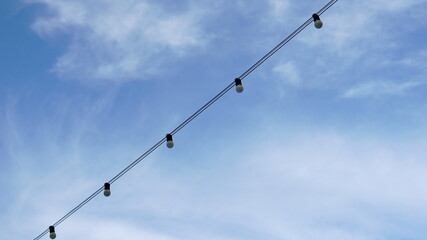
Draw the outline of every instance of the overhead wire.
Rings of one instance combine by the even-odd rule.
[[[245,72],[238,77],[242,80],[245,78],[267,60],[285,45],[302,31],[313,21],[313,17],[311,17],[278,44],[249,68]],[[201,107],[193,114],[180,124],[176,128],[169,133],[173,135],[177,133],[188,124],[192,121],[199,115],[203,112],[224,95],[231,89],[235,83],[234,81],[225,88],[205,104]],[[126,167],[116,175],[107,182],[110,184],[112,184],[120,178],[159,147],[166,141],[166,137],[163,137],[162,139]],[[76,212],[103,191],[104,186],[102,186],[78,205],[53,224],[52,226],[56,227]],[[323,7],[316,13],[320,16],[337,2],[339,0],[332,0]],[[48,233],[50,229],[47,229],[37,236],[34,240],[38,240]]]
[[[331,1],[327,3],[324,7],[317,12],[317,13],[319,16],[323,14],[325,12],[337,2],[339,0],[331,0]]]

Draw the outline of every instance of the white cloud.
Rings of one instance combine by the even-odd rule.
[[[143,76],[157,71],[164,62],[187,53],[189,49],[201,46],[207,41],[208,37],[202,29],[203,20],[207,13],[207,9],[191,3],[185,10],[172,12],[158,3],[151,3],[147,1],[137,1],[131,0],[119,1],[91,1],[37,0],[30,2],[42,3],[48,10],[47,15],[39,17],[33,25],[34,30],[43,37],[54,36],[59,33],[64,33],[70,36],[70,45],[67,51],[58,59],[53,71],[63,78],[78,79],[93,79],[117,82],[139,79]]]
[[[286,18],[285,17],[289,12],[291,4],[289,0],[268,0],[268,3],[270,7],[270,18],[271,20],[275,20],[279,22],[284,22]]]
[[[350,97],[358,95],[381,94],[400,94],[419,84],[419,76],[424,75],[425,57],[422,53],[424,49],[412,49],[418,47],[409,43],[407,34],[413,34],[417,30],[418,35],[423,34],[422,30],[423,22],[417,20],[416,10],[425,6],[426,0],[396,1],[339,1],[321,17],[325,26],[319,30],[314,28],[312,24],[294,39],[291,45],[286,46],[286,54],[280,55],[288,62],[292,62],[292,67],[283,65],[283,60],[275,61],[271,74],[283,73],[288,84],[296,86],[299,81],[299,86],[333,90],[342,93],[342,87],[361,78],[370,76],[394,64],[394,70],[401,69],[398,76],[390,76],[392,83],[382,82],[359,85],[353,89],[347,91],[344,95]],[[302,3],[305,7],[304,12],[299,8],[297,17],[302,16],[311,8],[314,12],[312,4]],[[393,83],[400,81],[393,77],[407,76],[408,83]],[[284,17],[289,20],[282,27],[288,27],[289,23],[296,16],[290,15]],[[422,52],[419,54],[409,54],[406,50]],[[275,16],[271,13],[270,19],[274,23]],[[395,31],[399,19],[399,31]],[[407,67],[417,67],[409,71]],[[302,22],[301,20],[295,27],[299,26]],[[295,69],[301,69],[294,73]]]
[[[347,98],[367,97],[371,96],[392,95],[399,95],[403,94],[407,91],[422,84],[423,83],[417,82],[409,82],[399,83],[379,81],[377,82],[370,82],[358,85],[353,87],[354,88],[349,89],[342,94],[342,97]]]
[[[415,53],[406,53],[404,57],[399,58],[395,59],[389,59],[385,60],[382,64],[385,66],[400,67],[408,67],[417,69],[424,70],[427,68],[427,49],[416,50],[418,51]]]
[[[324,21],[324,28],[319,31],[310,31],[306,36],[298,39],[309,45],[328,49],[338,51],[344,50],[343,54],[353,53],[351,51],[364,52],[362,48],[388,47],[393,46],[391,42],[385,40],[397,33],[392,31],[396,26],[394,19],[398,19],[398,16],[405,16],[407,19],[401,19],[400,25],[405,25],[406,21],[414,17],[407,14],[416,6],[427,2],[424,0],[416,0],[406,1],[402,0],[396,1],[376,0],[374,1],[339,1],[327,12],[322,17]],[[365,44],[368,39],[371,46]]]
[[[296,87],[301,85],[302,83],[302,79],[301,79],[299,70],[298,70],[296,65],[292,62],[288,62],[281,64],[274,67],[273,70],[278,76],[280,79],[282,83]]]
[[[416,189],[422,189],[427,182],[425,174],[427,167],[423,160],[426,156],[422,149],[423,141],[407,142],[396,148],[394,144],[379,140],[345,136],[342,133],[317,133],[288,137],[287,141],[269,135],[268,139],[252,136],[255,144],[241,145],[238,153],[224,153],[225,159],[217,159],[213,155],[204,155],[205,161],[213,161],[217,164],[210,164],[210,169],[191,169],[181,173],[183,167],[172,172],[149,165],[144,165],[143,173],[129,179],[130,182],[141,182],[136,193],[134,186],[121,185],[123,197],[117,200],[124,207],[123,212],[153,215],[167,222],[181,219],[171,225],[175,229],[187,229],[191,232],[212,225],[219,230],[205,233],[206,239],[213,238],[219,234],[231,237],[228,233],[223,233],[225,225],[250,235],[273,239],[333,239],[337,237],[344,240],[361,239],[382,239],[393,234],[409,234],[403,225],[395,228],[386,215],[400,215],[412,224],[421,224],[427,215],[426,209],[427,195],[420,193],[416,194]],[[184,239],[198,239],[189,234]],[[237,235],[234,239],[248,239]]]
[[[386,239],[397,231],[405,237],[405,225],[392,226],[390,215],[403,216],[409,225],[425,224],[427,196],[420,190],[426,185],[425,142],[415,143],[402,138],[402,142],[388,145],[385,139],[377,140],[346,137],[344,133],[336,134],[315,133],[303,136],[286,135],[275,138],[264,132],[264,139],[250,132],[250,136],[240,137],[238,150],[231,141],[232,152],[208,147],[202,150],[189,147],[186,153],[200,151],[200,159],[192,159],[192,165],[182,162],[188,172],[178,169],[170,170],[148,161],[113,186],[113,195],[107,199],[99,197],[60,226],[64,238],[75,239],[85,234],[91,239],[139,239],[143,236],[152,239],[248,239],[248,235],[256,239],[370,239]],[[171,39],[177,22],[191,33],[200,24],[192,22],[199,16],[174,14],[163,21],[157,22],[161,29],[154,28],[134,13],[135,9],[123,10],[110,1],[91,17],[86,16],[95,9],[90,2],[42,1],[54,10],[52,18],[41,18],[35,27],[44,37],[62,30],[73,37],[69,50],[58,62],[56,71],[66,77],[75,76],[73,71],[82,71],[82,76],[109,79],[115,77],[128,79],[150,71],[144,64],[153,57],[171,48],[175,55],[185,54],[186,49],[199,45],[201,31]],[[23,232],[20,226],[27,225],[37,233],[73,207],[105,179],[99,179],[126,165],[113,160],[127,161],[132,159],[132,153],[141,151],[141,146],[123,149],[105,146],[96,148],[90,143],[86,150],[87,165],[74,166],[72,174],[66,165],[42,179],[35,177],[46,173],[27,170],[28,175],[10,178],[15,182],[22,182],[26,188],[17,188],[21,193],[19,202],[14,203],[17,210],[11,232]],[[365,83],[347,91],[345,97],[366,96],[370,94],[400,94],[419,84],[415,82],[400,83]],[[278,74],[286,75],[286,84],[301,85],[301,74],[296,61],[280,63],[274,70]],[[37,146],[56,147],[61,150],[51,155],[66,156],[64,163],[72,159],[76,149],[61,142],[50,144],[49,138],[38,138]],[[161,7],[139,3],[134,5],[151,20],[165,15]],[[46,156],[38,149],[18,156],[28,163],[30,159],[42,159]],[[17,134],[16,151],[24,149],[31,144]],[[348,47],[349,33],[337,33],[337,42]],[[151,155],[157,162],[166,159],[161,155]],[[139,23],[146,27],[141,34],[137,31]],[[277,126],[265,126],[283,134]],[[196,163],[204,162],[208,167],[195,167]],[[109,106],[108,102],[99,106],[100,111]],[[182,161],[175,156],[169,163]],[[101,19],[108,14],[114,15],[111,19]],[[91,225],[89,234],[82,229]],[[360,24],[365,24],[365,17],[360,17]],[[92,126],[89,121],[81,131]],[[228,139],[212,138],[217,140],[226,142]],[[241,128],[255,129],[242,124]],[[160,46],[160,51],[154,50],[154,46]],[[117,142],[126,141],[117,137]]]
[[[216,139],[226,145],[231,145],[230,149],[219,148],[207,142],[195,148],[185,144],[181,145],[181,155],[176,148],[167,158],[161,148],[140,166],[112,185],[112,195],[108,199],[100,195],[57,228],[62,239],[75,239],[82,235],[89,239],[115,239],[119,237],[133,239],[143,236],[156,240],[205,239],[296,239],[337,239],[350,240],[361,239],[372,240],[395,234],[407,235],[404,225],[395,227],[384,215],[401,215],[411,224],[422,224],[427,214],[426,210],[427,195],[422,193],[413,194],[427,184],[424,146],[426,142],[413,140],[389,144],[387,140],[347,136],[343,133],[316,132],[309,134],[278,136],[284,133],[280,127],[269,125],[270,132],[256,133],[250,131],[240,138],[238,152],[234,140]],[[64,157],[55,170],[38,173],[28,170],[26,175],[13,178],[13,184],[19,183],[17,202],[14,200],[12,215],[7,224],[12,229],[8,235],[20,234],[22,225],[29,225],[31,230],[24,233],[33,237],[70,210],[102,184],[105,177],[122,168],[126,163],[111,160],[123,159],[127,163],[131,154],[141,150],[139,145],[119,152],[117,148],[103,150],[101,154],[92,144],[80,147],[94,151],[94,158],[84,164],[71,167],[66,164],[72,157],[73,147],[63,143],[62,151],[55,155]],[[28,151],[22,158],[42,159],[46,155],[39,149]],[[189,162],[187,158],[189,150],[201,158]],[[18,149],[25,149],[29,142],[22,142]],[[46,139],[41,138],[39,144],[50,144]],[[89,232],[85,232],[85,226],[90,226]],[[100,103],[101,109],[107,106]]]
[[[366,2],[364,6],[377,11],[386,11],[390,12],[401,11],[415,6],[426,2],[425,0],[397,0],[393,1],[383,0],[376,0],[374,1]]]

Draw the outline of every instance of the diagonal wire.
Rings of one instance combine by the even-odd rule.
[[[314,20],[311,16],[307,21],[306,21],[292,33],[284,39],[271,50],[260,59],[248,69],[239,77],[242,80],[250,74],[279,50],[296,36],[303,30]],[[183,122],[170,132],[171,136],[178,132],[199,115],[203,112],[224,95],[231,89],[232,89],[235,82],[233,81],[225,88],[219,93],[200,108]],[[166,137],[164,137],[160,140],[152,147],[135,160],[120,172],[107,182],[112,184],[154,151],[166,141]],[[76,212],[103,191],[104,187],[103,185],[91,195],[56,222],[52,225],[56,227]],[[335,4],[339,0],[332,0],[316,13],[320,16],[322,14]],[[38,240],[40,239],[49,232],[49,228],[45,230],[33,240]]]
[[[321,15],[336,3],[339,0],[331,0],[331,1],[327,3],[324,7],[317,12],[317,14],[320,16]]]

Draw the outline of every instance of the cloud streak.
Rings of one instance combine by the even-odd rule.
[[[146,75],[156,73],[165,62],[186,54],[190,50],[204,45],[208,38],[202,28],[203,19],[208,11],[194,4],[190,4],[180,11],[171,12],[163,4],[144,1],[124,0],[119,3],[115,1],[91,1],[35,0],[29,2],[42,4],[47,10],[45,15],[37,18],[32,28],[42,37],[53,37],[59,34],[66,34],[70,39],[69,47],[63,55],[59,57],[52,71],[62,78],[69,79],[81,79],[87,81],[99,80],[119,83],[125,81],[142,79]]]
[[[408,225],[423,225],[427,219],[426,205],[427,195],[416,191],[426,185],[427,179],[424,173],[427,169],[423,159],[427,156],[419,147],[425,141],[412,141],[395,148],[392,143],[355,137],[340,133],[319,132],[309,135],[295,135],[283,145],[280,139],[272,138],[265,139],[256,135],[252,137],[262,144],[242,146],[240,150],[244,155],[217,149],[228,158],[220,159],[207,155],[203,161],[211,162],[210,168],[197,169],[180,167],[171,171],[158,165],[153,161],[147,162],[138,172],[127,176],[126,184],[119,182],[113,186],[113,195],[109,198],[99,197],[90,202],[90,207],[80,212],[58,228],[65,239],[72,239],[83,234],[80,230],[89,225],[93,232],[89,233],[91,239],[127,237],[150,236],[155,240],[172,239],[214,239],[258,239],[268,237],[272,239],[291,239],[301,240],[310,238],[327,239],[339,238],[344,240],[363,239],[385,239],[389,236],[410,236]],[[60,202],[62,207],[70,204],[67,196],[82,195],[77,181],[72,187],[53,193],[48,189],[40,188],[37,196],[42,197],[35,202],[42,203],[44,198]],[[40,214],[46,207],[37,205],[38,212],[33,216],[51,218],[53,214]],[[402,217],[400,225],[394,224],[388,215],[397,215]],[[417,239],[424,234],[420,231],[413,239]],[[221,167],[229,165],[228,169]],[[53,188],[59,187],[54,183]]]
[[[425,53],[414,58],[397,49],[391,61],[384,53],[396,47],[400,41],[390,41],[386,47],[377,39],[394,39],[382,17],[403,14],[399,9],[408,10],[417,1],[375,2],[366,14],[356,1],[343,1],[344,7],[334,15],[332,10],[325,15],[325,29],[303,32],[283,54],[271,58],[267,81],[257,78],[245,82],[245,94],[225,96],[223,105],[217,104],[176,136],[176,147],[170,150],[162,146],[141,164],[112,185],[112,196],[108,198],[100,195],[58,227],[58,237],[65,240],[86,237],[92,239],[134,239],[149,238],[154,240],[229,239],[294,239],[341,239],[345,240],[422,239],[426,235],[427,211],[427,196],[422,190],[427,183],[425,158],[424,107],[419,104],[425,95],[413,96],[414,102],[405,102],[417,116],[388,114],[390,109],[370,109],[372,101],[360,104],[342,99],[393,95],[402,96],[423,83],[413,76],[402,81],[385,69],[405,66],[423,72]],[[57,82],[60,89],[50,86],[49,90],[30,89],[41,93],[25,97],[14,91],[10,102],[6,103],[1,117],[2,141],[11,168],[2,168],[2,189],[6,190],[4,209],[2,239],[16,238],[25,239],[33,237],[62,216],[122,169],[183,118],[175,112],[192,113],[194,101],[181,101],[200,97],[217,78],[208,73],[201,83],[200,75],[187,63],[176,67],[196,80],[179,82],[167,89],[161,83],[144,92],[135,87],[140,84],[122,85],[111,92],[73,88],[64,90],[63,83]],[[92,1],[36,0],[47,11],[34,22],[33,28],[44,38],[54,38],[63,33],[70,37],[70,44],[52,70],[62,78],[94,82],[120,83],[147,78],[172,62],[201,48],[211,40],[205,25],[207,10],[193,1],[160,3],[149,1]],[[206,51],[219,62],[207,62],[209,67],[224,64],[223,56],[227,57],[230,69],[236,69],[244,59],[256,52],[256,57],[271,44],[264,43],[278,40],[276,30],[289,23],[284,17],[295,20],[292,1],[272,0],[253,5],[246,1],[218,2],[222,7],[231,6],[221,13],[236,13],[221,23],[234,22],[233,35],[223,34],[221,51]],[[300,90],[294,101],[284,101],[271,93],[273,80],[283,87]],[[346,16],[356,16],[353,31],[343,26]],[[231,50],[234,46],[251,45],[252,40],[256,47],[237,51]],[[306,87],[335,89],[328,92],[306,91]],[[247,31],[270,21],[278,25],[267,25],[259,31]],[[206,65],[199,71],[224,72],[229,70],[206,69]],[[399,102],[389,107],[399,110],[405,110]],[[368,26],[367,35],[358,36]],[[209,21],[220,19],[219,13]],[[342,97],[337,102],[334,93]],[[215,28],[227,28],[219,24]]]
[[[300,44],[295,52],[290,48],[292,59],[292,72],[300,72],[300,85],[309,88],[334,90],[341,96],[344,88],[348,88],[348,85],[357,85],[352,89],[343,94],[347,97],[375,94],[376,90],[379,95],[398,94],[409,91],[419,84],[419,80],[412,77],[416,75],[424,76],[425,50],[416,49],[417,53],[413,53],[413,46],[408,44],[406,35],[412,34],[416,30],[421,32],[424,22],[417,20],[417,8],[425,8],[426,1],[422,0],[404,1],[384,1],[380,0],[360,3],[359,1],[340,1],[329,11],[322,16],[324,27],[320,30],[306,31],[294,40]],[[276,62],[270,71],[286,83],[294,79],[284,67],[283,60]],[[361,85],[352,81],[369,77],[369,78],[382,79],[389,78],[388,82],[381,81],[374,83],[365,83]],[[397,83],[402,76],[411,76],[407,83]],[[400,26],[399,31],[395,31],[396,23],[390,19],[400,19]],[[381,71],[383,76],[373,76],[373,73]],[[398,70],[400,74],[386,74]],[[299,54],[300,49],[304,49],[305,54]],[[394,60],[395,56],[400,56],[401,60]],[[393,65],[393,69],[384,69]],[[352,76],[348,76],[348,72],[352,72]]]
[[[411,89],[421,85],[423,83],[417,82],[396,83],[390,82],[382,82],[378,81],[376,82],[370,82],[355,86],[349,89],[342,94],[342,97],[347,98],[373,97],[377,96],[376,97],[384,95],[402,95],[406,92],[411,90]]]

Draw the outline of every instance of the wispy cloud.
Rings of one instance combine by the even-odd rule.
[[[284,22],[286,18],[285,17],[288,13],[289,15],[291,5],[291,1],[287,0],[268,0],[269,7],[270,11],[270,21],[274,19],[275,20],[279,22]]]
[[[413,136],[393,139],[386,136],[374,138],[368,130],[355,137],[350,133],[353,126],[340,116],[355,109],[331,104],[333,111],[341,113],[326,119],[322,111],[311,111],[321,104],[308,108],[298,103],[300,117],[290,116],[291,108],[283,108],[282,101],[272,100],[273,109],[259,103],[271,96],[271,85],[264,84],[266,91],[262,95],[262,88],[248,88],[245,100],[227,108],[242,114],[241,118],[234,118],[219,105],[211,115],[182,132],[174,149],[160,148],[143,163],[113,185],[111,198],[99,196],[58,227],[58,237],[65,240],[86,237],[92,239],[134,239],[149,238],[154,240],[207,239],[291,239],[295,240],[314,239],[371,240],[396,238],[421,240],[425,235],[427,195],[421,190],[427,185],[425,139],[417,141]],[[123,95],[130,96],[125,102],[113,92],[99,98],[77,93],[60,99],[48,96],[45,101],[33,103],[34,98],[26,99],[24,107],[16,96],[2,111],[1,137],[15,171],[2,170],[2,190],[7,189],[4,220],[4,239],[16,238],[25,239],[33,237],[79,203],[113,175],[118,172],[151,144],[151,136],[165,136],[159,129],[168,128],[172,118],[162,103],[148,98],[140,99],[122,87]],[[34,29],[46,39],[63,33],[71,37],[68,49],[57,61],[53,71],[64,78],[119,82],[130,81],[159,70],[171,58],[178,58],[203,45],[209,39],[203,26],[203,10],[190,1],[176,8],[149,1],[92,1],[36,0],[49,10],[34,23]],[[344,99],[379,95],[402,95],[422,84],[412,78],[403,83],[393,79],[389,81],[335,84],[340,81],[355,81],[353,74],[364,74],[381,62],[381,40],[374,44],[375,37],[391,39],[387,23],[392,15],[416,1],[389,2],[380,0],[370,6],[380,15],[363,15],[367,3],[343,1],[337,4],[348,4],[339,11],[331,9],[325,16],[325,29],[306,31],[291,43],[305,48],[286,48],[292,59],[281,58],[271,66],[269,74],[274,75],[281,85],[297,88],[316,82],[317,86],[355,86],[349,89],[337,89]],[[288,1],[270,0],[268,10],[261,13],[255,21],[268,22],[267,13],[280,25],[288,22],[276,19],[288,16],[275,9],[289,11]],[[404,61],[390,61],[388,65],[409,65],[421,68],[423,59],[408,58]],[[258,40],[277,34],[277,29],[270,35],[254,34],[255,44],[264,47]],[[327,73],[346,67],[353,69],[340,75]],[[129,104],[127,111],[109,111],[113,104],[122,109]],[[347,19],[356,16],[353,30]],[[249,6],[247,1],[238,1],[256,11],[258,6]],[[175,111],[192,112],[188,108],[178,107]],[[183,96],[181,92],[171,95],[175,100]],[[348,131],[342,130],[334,121],[342,123]],[[153,124],[147,124],[146,115],[151,117]],[[389,42],[387,49],[392,49],[396,42]],[[421,230],[411,232],[411,228],[418,225]],[[311,105],[317,98],[306,98]],[[110,125],[117,115],[124,116]],[[238,31],[245,27],[238,21]],[[340,12],[334,21],[333,11]],[[262,124],[256,119],[269,119]],[[227,121],[222,130],[217,127]],[[22,226],[28,226],[28,231],[22,231]],[[140,105],[146,101],[151,107]],[[27,112],[36,108],[35,113]]]
[[[331,88],[340,91],[344,81],[352,81],[355,75],[359,77],[369,74],[386,65],[381,63],[393,64],[395,69],[399,67],[401,75],[420,75],[424,71],[421,67],[425,65],[425,56],[421,54],[415,54],[402,50],[405,48],[409,49],[413,46],[408,44],[406,35],[417,29],[421,29],[423,22],[417,20],[417,8],[425,8],[427,1],[423,0],[403,1],[385,1],[380,0],[367,2],[353,1],[338,1],[335,6],[323,15],[324,27],[319,30],[306,30],[294,40],[300,44],[295,50],[287,49],[296,69],[303,69],[300,73],[300,78],[310,85],[303,86],[315,86],[319,88]],[[415,83],[401,84],[376,83],[363,86],[365,92],[383,89],[381,93],[397,93],[404,89],[410,89]],[[275,66],[271,68],[273,74],[278,73],[278,69],[283,69],[283,62],[277,61]],[[401,31],[393,31],[397,24],[391,19],[400,19]],[[340,73],[354,71],[354,76],[345,76],[337,77]],[[408,66],[418,68],[414,70],[407,71]],[[289,71],[284,71],[283,76],[287,77]],[[402,60],[392,60],[401,55]],[[397,82],[398,79],[391,79]],[[275,15],[271,15],[272,20]],[[348,96],[354,94],[350,92]]]
[[[396,57],[392,59],[388,59],[381,63],[385,66],[400,67],[404,66],[405,67],[413,68],[415,70],[426,70],[427,66],[427,49],[422,49],[418,50],[414,53],[408,53],[403,57]]]
[[[409,14],[414,8],[427,2],[426,0],[396,1],[389,1],[378,0],[369,2],[351,1],[345,1],[336,3],[335,9],[328,12],[323,16],[325,24],[323,31],[311,31],[305,36],[298,39],[309,45],[320,47],[333,51],[340,52],[347,55],[353,51],[362,52],[364,48],[369,47],[369,49],[382,46],[383,47],[393,47],[393,42],[384,41],[397,33],[390,31],[395,25],[393,19],[399,16],[404,16],[407,18],[400,23],[404,25],[406,24],[405,20],[415,17]],[[328,22],[341,24],[332,24],[328,26]],[[379,35],[383,37],[378,39]]]
[[[324,239],[340,238],[345,240],[362,239],[384,239],[388,236],[408,236],[407,222],[397,226],[386,216],[395,215],[411,220],[411,224],[422,224],[424,220],[418,216],[426,216],[425,207],[427,195],[416,191],[423,188],[427,181],[425,174],[426,166],[424,162],[425,154],[421,149],[422,142],[407,142],[397,148],[392,143],[334,133],[317,132],[309,135],[293,135],[284,145],[281,139],[252,136],[259,143],[242,146],[239,153],[218,150],[227,158],[219,159],[212,155],[206,155],[203,161],[210,162],[210,168],[181,168],[171,171],[149,162],[136,174],[127,176],[126,184],[118,183],[113,186],[113,195],[107,199],[101,196],[92,202],[89,210],[82,211],[59,228],[67,239],[73,239],[84,226],[92,226],[91,238],[98,239],[108,232],[111,237],[128,236],[132,239],[137,235],[148,235],[156,239],[199,239],[203,235],[205,239],[259,239],[267,236],[271,239],[307,239],[311,238]],[[73,195],[73,189],[61,188],[59,192],[53,193],[48,189],[40,188],[37,196],[44,196],[67,206],[71,201],[67,197]],[[118,227],[111,231],[112,224]],[[41,211],[47,207],[38,206]],[[138,232],[136,226],[142,226]]]
[[[302,80],[300,76],[300,73],[296,66],[293,62],[288,62],[281,64],[274,67],[273,71],[280,77],[282,83],[293,86],[299,86],[302,84]]]
[[[370,96],[393,95],[401,95],[413,88],[418,86],[423,83],[417,82],[411,82],[399,83],[379,81],[380,82],[372,82],[361,84],[349,89],[342,94],[342,97],[347,98],[370,97]]]
[[[163,63],[187,53],[188,50],[203,45],[209,39],[202,26],[203,20],[208,12],[208,8],[203,8],[194,4],[188,4],[179,11],[172,11],[160,3],[130,0],[120,1],[93,1],[35,0],[30,3],[39,3],[46,7],[46,13],[36,19],[33,28],[41,37],[51,37],[60,34],[65,34],[70,37],[70,45],[64,54],[58,58],[53,71],[61,77],[67,79],[102,80],[118,82],[140,79],[147,74],[154,73],[161,67]]]
[[[425,223],[427,195],[417,191],[427,184],[424,144],[426,139],[390,143],[388,139],[373,139],[369,136],[353,137],[349,133],[302,130],[301,134],[292,134],[280,127],[284,119],[277,119],[281,123],[275,126],[270,120],[269,131],[265,132],[258,127],[248,127],[249,131],[239,130],[239,145],[236,151],[236,141],[229,134],[197,141],[204,142],[196,147],[183,142],[171,151],[158,150],[140,167],[136,168],[112,186],[112,197],[99,196],[57,228],[58,234],[64,239],[74,239],[85,234],[89,239],[113,239],[122,238],[135,239],[142,236],[157,240],[206,239],[321,239],[384,239],[388,236],[408,236],[407,226]],[[26,174],[14,176],[8,184],[13,186],[16,192],[8,191],[11,200],[7,224],[12,230],[6,233],[8,237],[15,234],[23,238],[33,237],[74,207],[132,159],[132,153],[139,153],[142,146],[128,146],[124,149],[103,145],[97,146],[96,138],[91,138],[88,144],[81,144],[78,149],[67,141],[52,142],[60,133],[51,130],[46,137],[38,138],[37,145],[45,148],[27,149],[33,139],[23,138],[16,142],[16,151],[24,149],[26,153],[15,156],[14,160],[27,162],[21,167]],[[69,131],[84,131],[89,128],[96,128],[96,124],[90,124],[90,118],[98,116],[110,106],[112,95],[94,105],[88,119],[73,112],[66,111],[65,117],[75,116],[72,122],[78,122],[81,117],[87,125],[81,125]],[[35,172],[28,157],[40,165],[51,149],[58,149],[47,162],[57,167]],[[85,164],[70,165],[76,153],[84,152]],[[112,137],[111,141],[131,143],[125,138],[110,136],[112,130],[108,129],[103,137]],[[396,215],[408,220],[396,226],[389,215]],[[11,120],[17,123],[17,127],[24,125],[11,112]],[[61,125],[57,118],[44,124]],[[81,139],[79,134],[61,137]],[[22,232],[22,225],[29,226],[29,231]],[[196,159],[188,160],[189,151]],[[136,131],[121,127],[120,131]],[[112,158],[125,161],[117,164]],[[416,236],[425,235],[423,231],[418,231]],[[315,129],[321,129],[322,125],[315,125]]]

